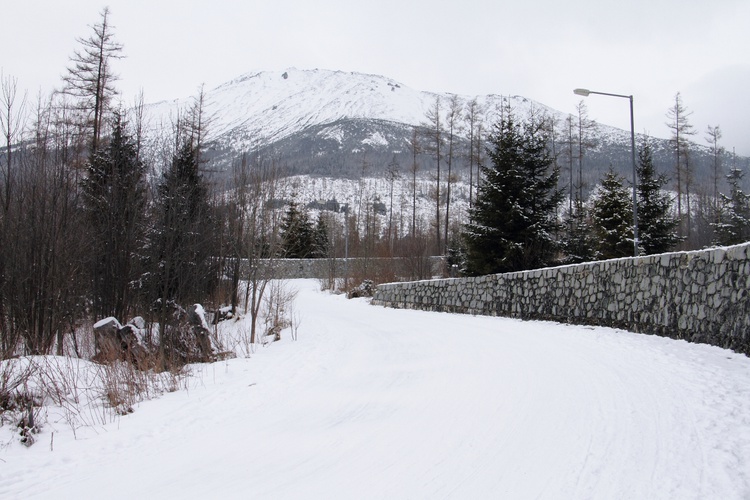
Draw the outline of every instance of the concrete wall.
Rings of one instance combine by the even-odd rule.
[[[750,243],[731,247],[621,259],[521,272],[476,277],[387,284],[379,285],[371,304],[391,307],[502,316],[533,320],[549,320],[569,323],[600,325],[712,344],[750,354]]]

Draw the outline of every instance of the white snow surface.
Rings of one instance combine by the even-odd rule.
[[[207,330],[209,330],[209,326],[207,321],[206,318],[206,313],[204,307],[200,304],[194,304],[196,314],[200,320],[201,323],[201,327]]]
[[[28,450],[5,432],[0,455],[0,498],[69,498],[470,499],[487,498],[540,499],[629,498],[635,499],[750,498],[750,358],[715,347],[609,329],[383,308],[369,305],[366,299],[349,300],[320,291],[317,280],[294,280],[287,285],[298,289],[294,310],[299,319],[297,342],[285,331],[281,341],[258,349],[251,357],[195,366],[192,386],[137,405],[134,413],[75,434],[63,423],[47,424]],[[223,327],[240,331],[243,322],[226,323]]]

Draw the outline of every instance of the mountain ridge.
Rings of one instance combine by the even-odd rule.
[[[533,109],[550,117],[560,125],[570,115],[523,96],[494,94],[476,96],[417,90],[386,76],[336,70],[287,68],[283,70],[247,72],[204,93],[205,113],[209,122],[206,144],[218,170],[226,169],[241,153],[252,152],[282,161],[291,174],[314,174],[350,176],[360,175],[360,165],[369,162],[375,171],[382,171],[393,161],[406,165],[412,163],[407,146],[413,128],[421,126],[427,121],[427,114],[439,96],[444,112],[454,94],[463,105],[474,98],[484,111],[485,131],[498,121],[501,103],[507,101],[522,117]],[[584,179],[592,187],[610,166],[629,178],[633,168],[630,159],[630,132],[598,123],[599,142],[586,153]],[[147,107],[152,129],[168,122],[191,103],[191,98],[154,103]],[[671,172],[669,141],[650,137],[654,145],[654,161],[666,175]],[[696,182],[705,182],[709,174],[709,156],[707,147],[695,145]],[[424,173],[434,168],[427,156],[422,154],[420,170]],[[466,148],[466,131],[457,133],[459,149]],[[639,143],[645,136],[638,134]]]
[[[493,111],[505,99],[513,99],[516,108],[528,103],[547,112],[562,113],[525,97],[494,94],[475,96],[438,92],[415,90],[393,79],[379,75],[331,70],[302,70],[289,68],[276,71],[253,71],[239,76],[205,93],[207,114],[222,117],[213,123],[215,129],[209,132],[212,139],[217,140],[239,127],[244,127],[255,135],[260,143],[278,140],[301,130],[306,126],[329,123],[345,118],[358,118],[388,121],[417,126],[424,122],[428,110],[439,95],[446,107],[448,98],[455,95],[463,102],[476,98],[480,106]],[[175,107],[189,103],[190,99],[169,100],[150,105],[152,113],[158,116],[167,111],[176,111]]]

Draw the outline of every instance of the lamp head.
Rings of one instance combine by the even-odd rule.
[[[578,88],[573,90],[574,94],[582,96],[587,97],[589,96],[591,92],[587,89]]]

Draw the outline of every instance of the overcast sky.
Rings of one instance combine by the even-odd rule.
[[[707,125],[721,125],[725,148],[750,156],[750,0],[569,0],[463,1],[421,0],[200,0],[72,0],[8,0],[3,7],[0,31],[0,67],[32,95],[57,87],[69,57],[77,47],[75,37],[88,37],[104,6],[109,5],[117,40],[123,44],[127,59],[114,63],[126,104],[142,89],[148,102],[194,95],[202,83],[208,90],[249,71],[316,68],[371,73],[386,76],[414,89],[465,94],[515,94],[525,96],[565,112],[573,112],[581,98],[571,92],[577,86],[610,93],[634,94],[636,131],[668,138],[665,115],[679,90],[696,131],[695,141],[703,144]],[[591,117],[601,122],[629,129],[628,100],[594,95],[585,100]]]

